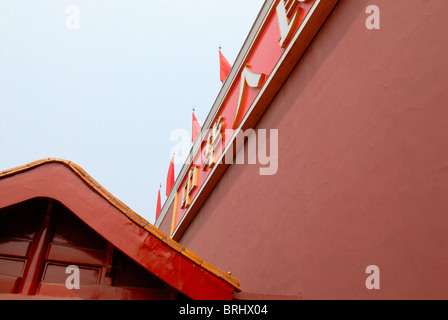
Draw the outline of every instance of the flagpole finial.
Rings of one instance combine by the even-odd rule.
[[[162,188],[162,183],[160,183],[160,188]]]
[[[220,43],[219,48],[220,51],[222,48]]]
[[[194,105],[192,111],[193,109],[193,114],[195,112],[195,108]]]

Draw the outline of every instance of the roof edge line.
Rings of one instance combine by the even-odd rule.
[[[160,240],[171,248],[214,275],[232,285],[236,290],[241,291],[239,280],[227,274],[218,268],[206,262],[172,239],[165,234],[149,222],[135,212],[103,187],[83,169],[75,163],[68,160],[56,158],[46,158],[38,160],[6,170],[0,171],[0,180],[9,177],[25,172],[44,165],[53,163],[63,165],[69,169],[74,173],[91,189],[103,198],[121,212],[129,219]]]

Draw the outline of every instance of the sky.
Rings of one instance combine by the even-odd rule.
[[[192,111],[193,105],[198,121],[203,124],[220,90],[218,48],[222,45],[222,52],[232,66],[263,4],[264,0],[173,0],[169,1],[137,0],[0,0],[0,171],[49,157],[70,160],[80,166],[107,190],[148,221],[154,224],[159,183],[162,183],[162,206],[165,199],[165,184],[173,147],[180,142],[172,133],[181,130],[191,133]],[[177,155],[175,166],[176,178],[186,156]]]

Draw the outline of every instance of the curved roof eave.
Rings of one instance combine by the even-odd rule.
[[[104,188],[84,170],[79,166],[71,161],[54,158],[45,158],[47,159],[38,160],[21,166],[6,170],[0,172],[0,182],[4,179],[12,177],[49,164],[57,164],[62,165],[67,168],[73,173],[87,186],[136,225],[140,227],[148,233],[156,238],[173,250],[186,258],[201,268],[212,274],[216,277],[222,280],[229,285],[237,292],[241,291],[239,284],[239,280],[208,263],[179,244],[170,238],[123,203]],[[181,289],[183,284],[179,284]],[[107,235],[104,237],[107,239]]]

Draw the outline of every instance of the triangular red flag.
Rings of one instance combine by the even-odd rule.
[[[170,193],[175,181],[174,172],[174,156],[172,156],[169,168],[167,177],[166,190],[166,196],[169,196],[169,192]]]
[[[160,187],[158,190],[158,191],[157,207],[156,208],[156,219],[157,219],[161,211],[161,200]]]
[[[230,71],[231,67],[231,66],[224,56],[222,55],[221,50],[222,49],[219,49],[219,53],[220,69],[220,81],[223,82],[227,77]]]
[[[192,140],[193,144],[199,134],[201,130],[201,126],[198,121],[193,112],[192,115]]]

